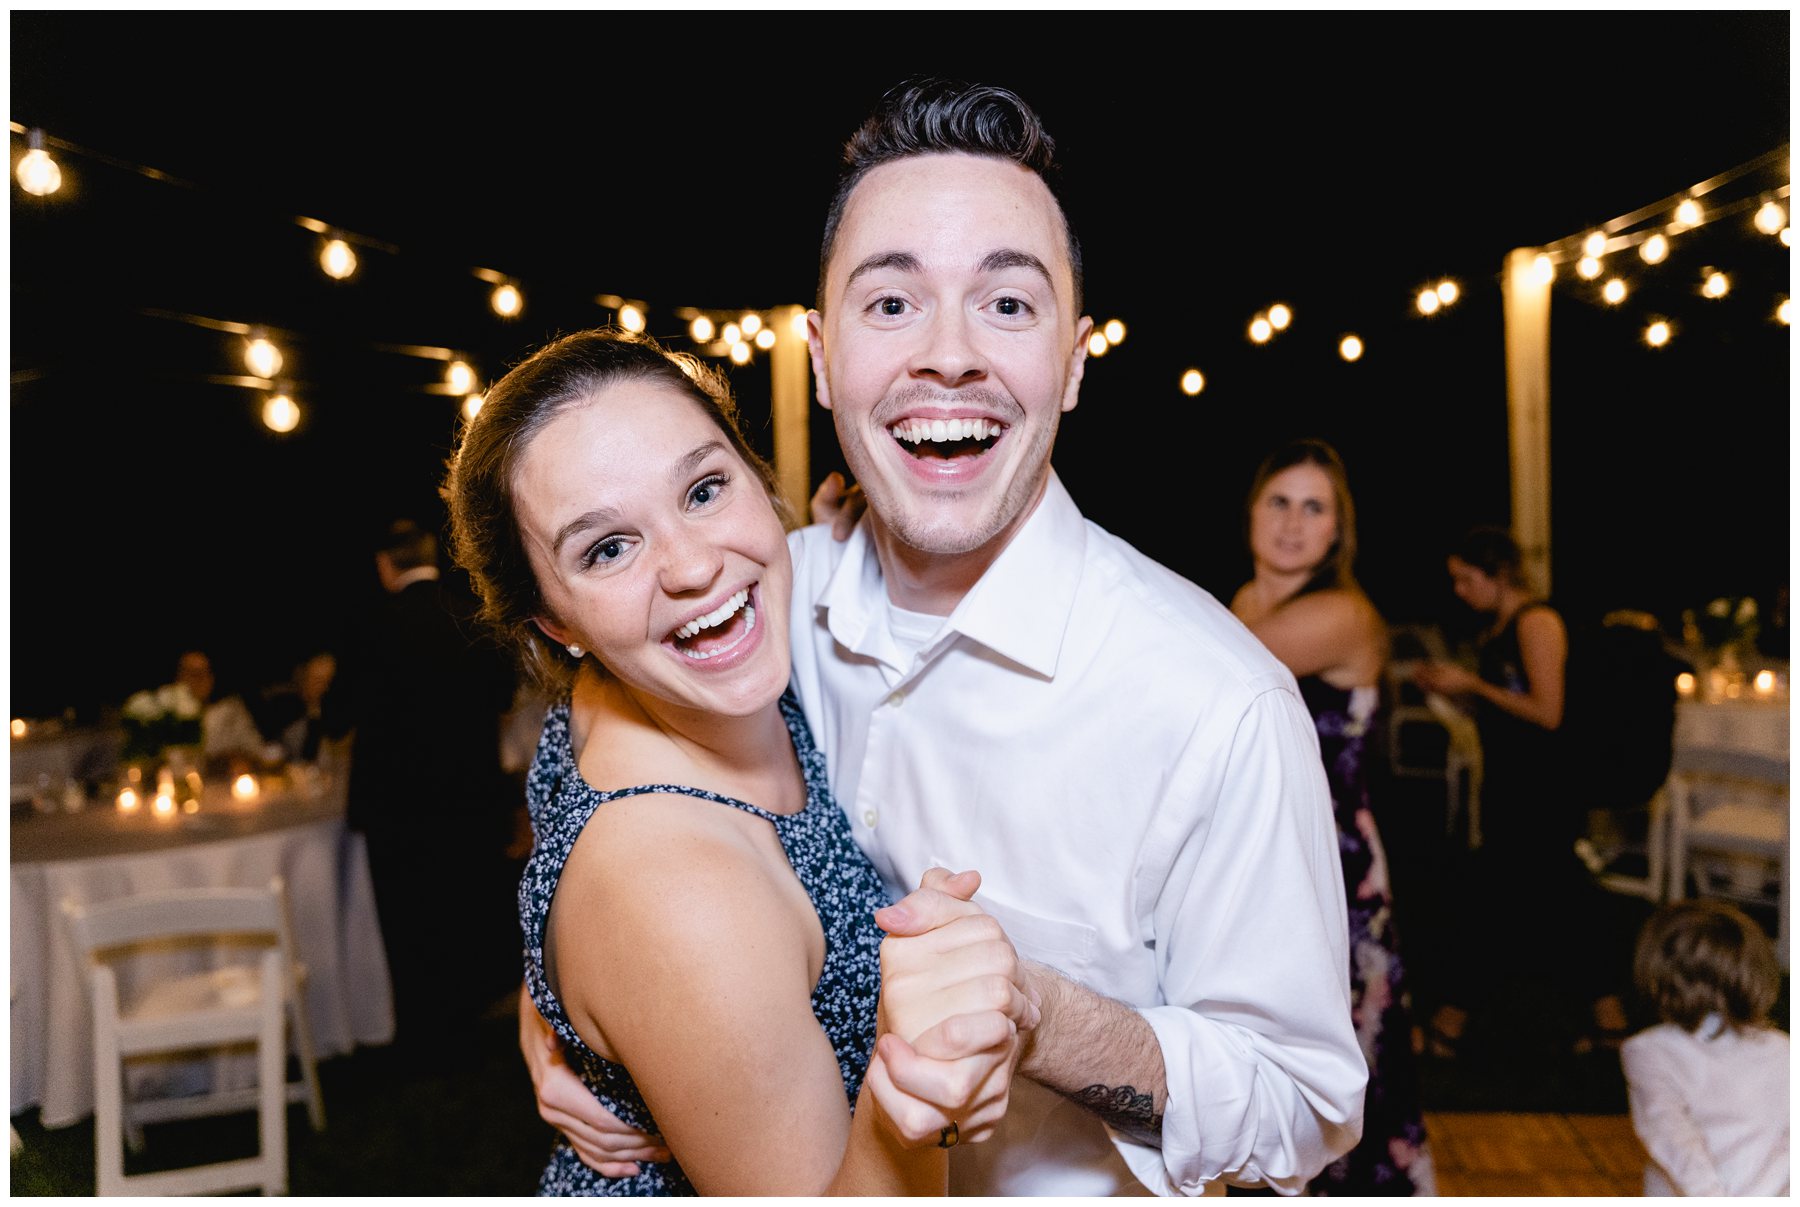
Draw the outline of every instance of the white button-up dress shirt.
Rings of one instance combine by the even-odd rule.
[[[1315,732],[1289,672],[1213,597],[1084,519],[1054,475],[1040,504],[986,574],[916,654],[903,654],[890,631],[882,572],[864,526],[839,543],[821,526],[794,533],[794,680],[855,835],[897,898],[934,864],[983,874],[978,902],[1003,924],[1019,952],[1140,1010],[1161,1045],[1168,1090],[1160,1151],[1109,1132],[1092,1113],[1021,1077],[996,1138],[952,1153],[954,1194],[1199,1194],[1218,1179],[1295,1190],[1359,1137],[1367,1069],[1351,1026],[1346,907],[1335,827]]]
[[[1620,1054],[1628,1084],[1632,1123],[1650,1158],[1645,1174],[1645,1196],[1788,1196],[1789,1188],[1789,1036],[1773,1028],[1728,1029],[1718,1016],[1709,1016],[1698,1031],[1691,1034],[1672,1024],[1657,1025],[1627,1040]]]

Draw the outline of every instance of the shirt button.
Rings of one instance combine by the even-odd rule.
[[[866,826],[873,828],[876,826],[878,817],[877,811],[873,809],[867,809],[863,815],[863,820]]]
[[[905,697],[905,690],[896,690],[888,696],[887,703],[896,708],[901,705]]]

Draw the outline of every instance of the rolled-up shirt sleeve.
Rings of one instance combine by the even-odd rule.
[[[1359,1139],[1368,1071],[1352,1026],[1346,904],[1333,813],[1312,721],[1291,688],[1275,687],[1253,695],[1225,745],[1195,737],[1169,780],[1170,793],[1187,795],[1189,806],[1166,809],[1171,862],[1150,905],[1163,1004],[1140,1008],[1161,1045],[1168,1091],[1159,1150],[1114,1133],[1113,1140],[1141,1182],[1160,1195],[1199,1194],[1215,1179],[1292,1194]]]

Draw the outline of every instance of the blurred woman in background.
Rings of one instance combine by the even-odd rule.
[[[1316,725],[1336,816],[1349,915],[1353,1020],[1370,1070],[1361,1143],[1321,1173],[1308,1187],[1315,1194],[1433,1194],[1435,1181],[1420,1112],[1408,1005],[1392,915],[1391,891],[1386,860],[1370,806],[1367,778],[1368,741],[1379,729],[1382,674],[1388,653],[1387,625],[1354,579],[1355,515],[1342,460],[1329,444],[1303,439],[1274,452],[1260,465],[1248,498],[1248,540],[1255,570],[1231,601],[1231,610],[1293,672]]]

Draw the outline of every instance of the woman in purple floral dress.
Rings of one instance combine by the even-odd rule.
[[[1362,1141],[1308,1184],[1315,1195],[1403,1195],[1435,1193],[1435,1180],[1420,1113],[1409,1009],[1394,927],[1387,865],[1368,799],[1366,760],[1370,736],[1379,733],[1380,681],[1388,650],[1386,624],[1354,580],[1354,511],[1341,458],[1324,442],[1304,439],[1275,452],[1260,467],[1249,496],[1248,534],[1255,575],[1234,596],[1231,610],[1293,671],[1315,722],[1336,816],[1348,908],[1353,1021],[1370,1070]]]

